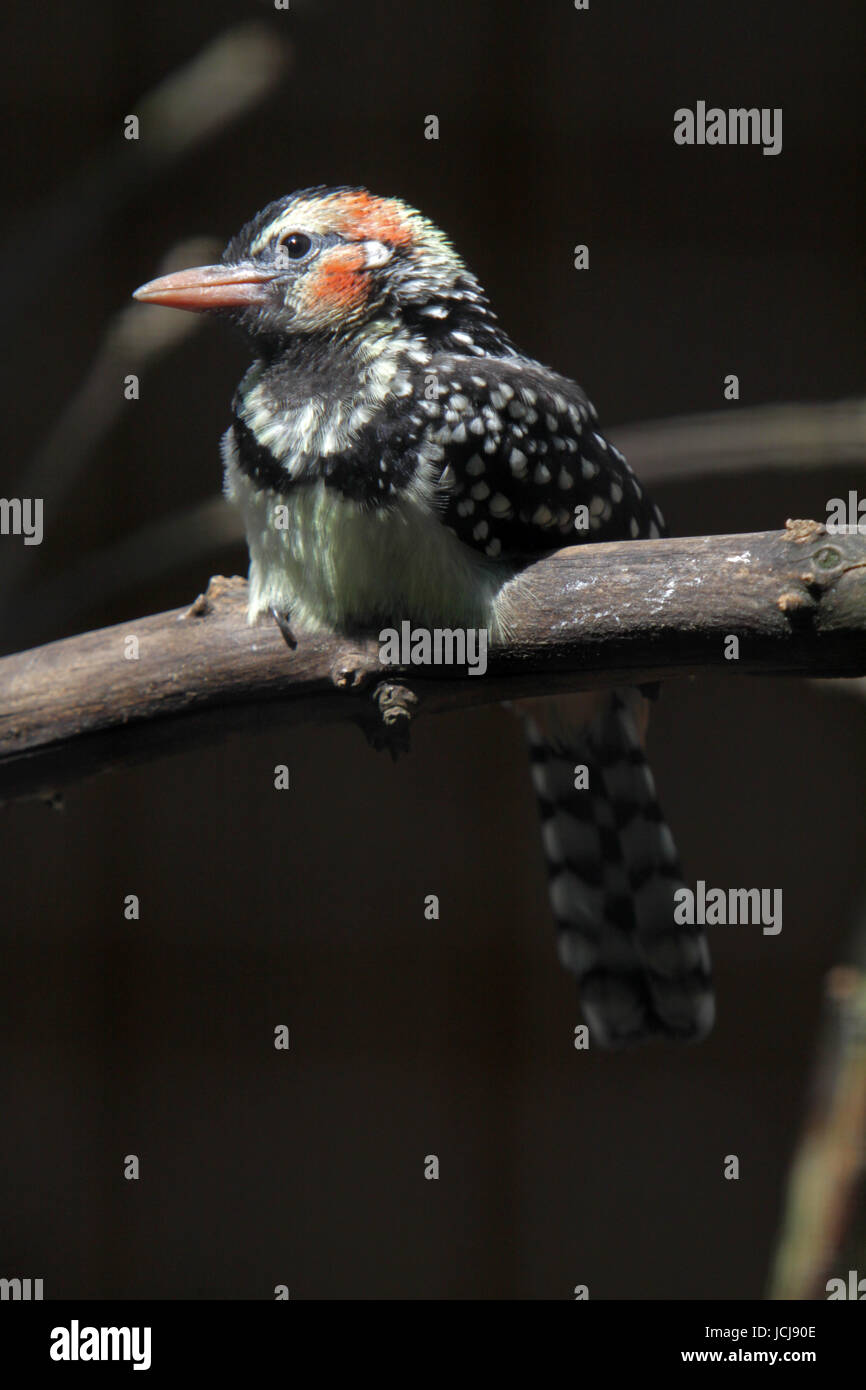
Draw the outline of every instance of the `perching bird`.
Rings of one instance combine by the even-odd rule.
[[[226,493],[243,512],[250,555],[249,619],[276,611],[294,632],[372,630],[401,625],[487,628],[493,640],[507,631],[507,582],[527,559],[577,542],[658,537],[664,522],[625,462],[598,430],[596,412],[580,388],[519,351],[499,325],[480,286],[440,230],[405,203],[356,188],[315,188],[271,202],[228,243],[221,264],[171,274],[136,290],[138,300],[228,316],[247,334],[255,359],[238,387],[223,445]],[[575,974],[593,1040],[605,1045],[625,1044],[654,1033],[692,1040],[707,1032],[714,1016],[707,948],[699,928],[674,924],[674,893],[682,885],[676,848],[661,815],[643,749],[648,702],[638,690],[535,700],[523,706],[562,960]]]

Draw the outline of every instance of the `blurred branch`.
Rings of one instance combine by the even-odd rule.
[[[696,478],[702,474],[746,473],[776,468],[828,468],[866,461],[866,402],[863,398],[824,403],[771,404],[748,408],[730,407],[724,411],[640,423],[611,430],[612,437],[643,481],[652,483]]]
[[[291,46],[270,27],[260,22],[246,22],[229,29],[202,48],[188,64],[170,75],[132,107],[141,124],[141,156],[153,170],[174,161],[201,145],[264,99],[287,73],[291,56]]]
[[[181,568],[190,569],[199,564],[205,566],[216,551],[234,544],[244,546],[244,534],[239,512],[220,493],[203,502],[177,510],[166,516],[150,522],[112,544],[90,552],[60,574],[42,581],[29,593],[22,594],[15,600],[16,627],[23,628],[42,611],[50,611],[54,622],[62,625],[68,616],[105,601],[106,575],[111,575],[112,594],[116,595],[147,586]]]
[[[18,222],[0,260],[0,311],[11,316],[21,295],[31,301],[34,283],[45,293],[52,274],[69,265],[69,259],[139,187],[161,170],[196,149],[267,96],[287,72],[291,47],[263,23],[244,23],[225,32],[138,101],[129,113],[139,119],[138,139],[126,140],[120,131],[93,161]],[[123,380],[177,346],[202,326],[196,316],[175,314],[150,306],[132,305],[123,309],[112,323],[85,378],[51,430],[49,436],[14,484],[18,496],[48,498],[52,515],[60,514],[62,501],[85,469],[96,448],[112,429],[124,404]],[[21,580],[36,561],[36,549],[19,546],[0,550],[0,612],[14,604]],[[160,273],[215,259],[220,248],[208,237],[178,244],[164,259]],[[56,228],[63,227],[64,257],[56,256]]]
[[[110,433],[127,404],[124,392],[124,378],[131,373],[136,375],[196,333],[201,325],[197,315],[180,315],[156,306],[130,305],[119,312],[105,333],[98,352],[81,386],[65,407],[45,441],[25,469],[16,486],[19,496],[50,498],[52,513],[61,515],[63,501],[84,471],[100,443]],[[38,558],[38,547],[19,546],[0,548],[0,616],[13,605],[17,608],[17,587]],[[218,245],[207,237],[178,243],[165,258],[160,273],[212,260]],[[66,575],[60,585],[66,588]]]
[[[509,640],[491,651],[488,672],[481,678],[413,667],[410,697],[392,716],[402,718],[410,701],[429,712],[711,670],[839,676],[866,675],[866,538],[854,533],[832,536],[817,522],[789,522],[784,532],[574,546],[527,567],[507,586]],[[290,654],[275,625],[247,626],[245,581],[216,579],[191,608],[147,617],[7,657],[0,664],[0,793],[40,795],[103,766],[222,737],[243,725],[260,724],[266,702],[269,723],[355,718],[375,729],[383,703],[405,680],[396,668],[380,665],[378,639],[310,635]],[[726,639],[738,638],[738,658],[726,658]],[[129,638],[137,639],[136,659],[128,659]]]
[[[83,465],[117,421],[126,405],[123,388],[124,376],[139,373],[194,335],[201,328],[201,320],[193,315],[179,315],[152,305],[128,304],[116,316],[105,331],[100,348],[80,388],[63,411],[43,445],[27,465],[17,485],[19,495],[42,496],[49,492],[53,505],[57,506],[69,491]],[[170,249],[159,266],[160,274],[217,258],[221,248],[213,238],[198,237],[179,243]]]
[[[832,695],[840,695],[850,698],[866,700],[866,678],[856,680],[835,681],[831,680],[810,682],[813,687],[824,693]]]
[[[19,307],[32,306],[33,286],[46,287],[52,276],[68,272],[70,260],[124,203],[157,173],[200,146],[265,98],[287,73],[291,56],[290,45],[265,24],[249,22],[233,27],[208,44],[186,64],[132,104],[127,114],[138,115],[140,127],[138,140],[126,140],[121,130],[91,162],[14,222],[0,253],[0,313],[9,318]],[[57,256],[58,228],[62,228],[63,256]]]
[[[792,1168],[782,1231],[768,1296],[782,1300],[826,1298],[829,1278],[842,1279],[848,1297],[863,1297],[859,1292],[849,1293],[849,1267],[858,1270],[857,1279],[863,1277],[866,1248],[863,1183],[866,1170],[866,972],[853,966],[839,966],[828,974],[825,990],[825,1017],[812,1102]],[[866,935],[866,912],[862,932]]]

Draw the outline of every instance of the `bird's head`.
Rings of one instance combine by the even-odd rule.
[[[134,292],[137,300],[200,312],[224,312],[253,337],[281,341],[304,335],[350,335],[372,319],[391,319],[396,323],[422,315],[432,325],[466,309],[487,313],[485,297],[444,234],[419,213],[398,199],[377,197],[357,188],[324,188],[301,191],[269,204],[228,243],[220,264],[193,268],[149,282]]]

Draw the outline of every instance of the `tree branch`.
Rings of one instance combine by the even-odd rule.
[[[291,653],[274,623],[250,628],[245,619],[246,582],[216,577],[190,609],[161,613],[0,659],[0,796],[53,795],[59,787],[106,767],[222,738],[267,716],[270,725],[350,718],[374,727],[406,722],[417,711],[438,712],[494,702],[721,669],[743,673],[854,676],[866,675],[866,535],[830,534],[816,521],[789,522],[784,532],[585,545],[563,550],[528,567],[508,585],[510,640],[491,650],[484,676],[457,674],[454,668],[413,667],[408,674],[380,664],[378,635],[356,637],[305,636]],[[738,638],[738,656],[725,652],[729,637]],[[133,636],[138,642],[138,659],[128,659]]]

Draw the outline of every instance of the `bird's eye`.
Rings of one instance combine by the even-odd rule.
[[[308,235],[295,232],[285,237],[280,244],[279,251],[290,259],[295,260],[303,258],[311,248],[312,242]]]

